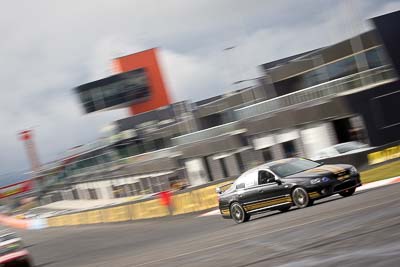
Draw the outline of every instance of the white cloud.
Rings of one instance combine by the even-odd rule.
[[[205,58],[200,56],[180,54],[167,50],[161,50],[160,59],[162,70],[166,78],[166,82],[171,91],[173,99],[179,101],[189,99],[198,100],[215,95],[223,93],[227,82],[224,76],[224,66],[212,58]]]
[[[330,0],[317,2],[313,0],[297,1],[233,1],[229,0],[213,1],[156,0],[138,1],[125,0],[117,1],[98,0],[74,2],[37,0],[8,2],[0,12],[0,31],[2,38],[0,45],[1,72],[0,79],[1,106],[0,125],[0,174],[12,170],[27,168],[28,164],[22,144],[17,140],[16,133],[24,128],[35,127],[37,145],[42,161],[52,160],[67,148],[95,139],[99,134],[98,129],[104,124],[128,114],[124,110],[83,115],[78,102],[71,89],[76,86],[111,74],[110,58],[135,52],[152,47],[160,47],[162,68],[175,100],[200,99],[221,93],[232,88],[235,81],[259,76],[257,65],[265,62],[333,43],[352,35],[349,23],[400,8],[398,1],[353,1],[354,9],[349,11],[346,0],[338,1]],[[222,51],[228,46],[236,46],[234,50]],[[358,30],[366,28],[362,23]]]

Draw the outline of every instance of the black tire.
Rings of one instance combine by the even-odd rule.
[[[289,211],[291,207],[292,206],[285,206],[287,207],[279,208],[278,210],[283,213]]]
[[[299,208],[304,208],[310,205],[310,203],[312,203],[307,192],[304,188],[300,187],[295,187],[297,188],[294,188],[291,194],[292,200],[294,205],[295,205]]]
[[[231,216],[234,221],[239,224],[242,223],[246,222],[250,219],[250,215],[247,213],[245,211],[241,205],[237,202],[235,202],[231,204],[230,209]]]
[[[340,192],[339,195],[341,195],[343,197],[348,197],[354,194],[356,190],[356,188],[350,188],[352,189],[348,189]]]

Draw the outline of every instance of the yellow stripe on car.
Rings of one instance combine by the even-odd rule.
[[[287,202],[291,202],[291,198],[288,196],[284,197],[282,197],[270,200],[267,200],[255,203],[244,205],[244,207],[245,211],[249,211],[257,209],[271,206]]]
[[[316,198],[320,197],[320,194],[317,192],[311,192],[309,193],[308,193],[310,198]]]

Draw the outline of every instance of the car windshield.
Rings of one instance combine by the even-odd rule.
[[[365,145],[359,142],[346,142],[341,144],[335,145],[335,149],[340,153],[345,153],[354,150],[359,149],[365,146]]]
[[[321,164],[310,160],[298,158],[296,158],[285,162],[276,164],[270,167],[270,169],[280,177],[284,177],[307,170],[320,166]]]

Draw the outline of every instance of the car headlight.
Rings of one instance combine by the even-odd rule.
[[[350,169],[350,175],[354,175],[358,174],[358,171],[357,170],[353,165]]]
[[[323,178],[318,177],[318,178],[311,179],[310,182],[311,184],[315,184],[327,182],[330,180],[328,177],[321,177]]]

